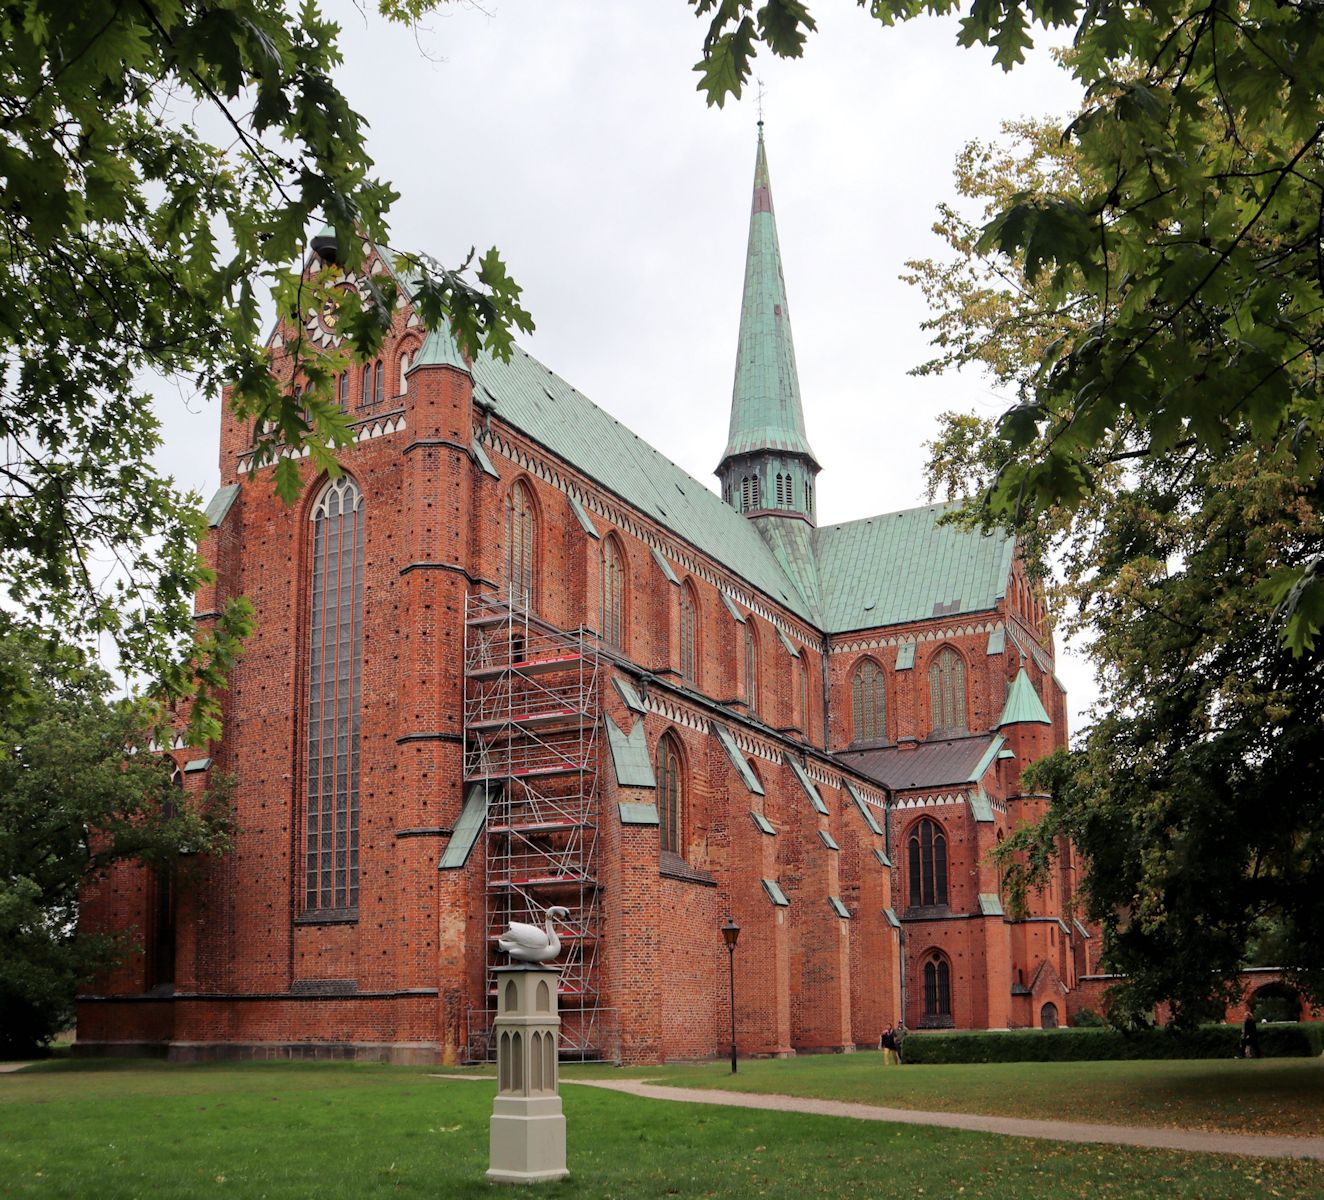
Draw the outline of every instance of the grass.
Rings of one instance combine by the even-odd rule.
[[[178,1066],[149,1062],[53,1062],[0,1078],[0,1197],[315,1197],[491,1197],[484,1175],[492,1082],[438,1080],[417,1069],[345,1064],[263,1064]],[[757,1197],[784,1198],[993,1197],[1173,1197],[1212,1200],[1250,1196],[1310,1197],[1324,1194],[1324,1164],[1059,1144],[917,1127],[647,1101],[586,1088],[566,1087],[570,1180],[538,1189],[544,1198]]]
[[[724,1063],[679,1064],[633,1069],[627,1073],[667,1084],[844,1100],[917,1110],[971,1112],[1051,1120],[1055,1119],[1242,1133],[1324,1136],[1324,1059],[1091,1061],[1051,1063],[1006,1063],[883,1067],[879,1051],[849,1055],[741,1062],[735,1078]],[[604,1068],[567,1068],[566,1074],[601,1072]]]

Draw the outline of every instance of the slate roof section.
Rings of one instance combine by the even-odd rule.
[[[914,749],[903,750],[897,747],[885,747],[843,752],[836,756],[845,764],[894,791],[967,784],[974,769],[1000,735],[987,734],[918,744]]]
[[[818,529],[813,538],[822,590],[822,621],[827,632],[839,632],[989,610],[1004,596],[1014,554],[1014,539],[999,533],[987,535],[938,522],[950,506],[936,504]]]
[[[643,803],[621,802],[617,804],[621,825],[636,826],[658,826],[660,822],[657,806],[653,804]]]
[[[981,914],[985,916],[1006,916],[998,894],[979,893],[978,899]]]

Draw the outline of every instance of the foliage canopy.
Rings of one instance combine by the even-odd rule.
[[[151,751],[152,712],[140,703],[111,699],[112,682],[103,670],[74,651],[16,629],[8,618],[0,620],[0,669],[18,700],[0,709],[0,947],[0,1056],[28,1053],[65,1027],[70,1018],[75,990],[147,934],[140,929],[115,938],[78,929],[80,890],[116,862],[133,859],[174,878],[186,873],[186,855],[222,851],[229,842],[228,790],[222,786],[196,800],[185,794],[170,759]]]
[[[954,0],[873,0],[868,9],[881,23],[962,11],[960,42],[989,46],[1005,70],[1022,60],[1032,25],[1075,28],[1065,64],[1082,86],[1082,108],[1064,128],[1028,121],[1011,128],[1014,146],[970,145],[957,164],[958,191],[983,206],[978,218],[944,205],[938,227],[954,257],[909,264],[930,302],[937,356],[920,371],[977,363],[1016,396],[998,423],[951,415],[933,447],[932,486],[976,497],[975,519],[1014,526],[1031,560],[1057,554],[1074,630],[1088,633],[1103,692],[1097,719],[1080,749],[1040,763],[1029,782],[1054,796],[1048,820],[1008,841],[1012,887],[1034,886],[1068,835],[1088,856],[1081,897],[1089,916],[1104,924],[1107,965],[1130,979],[1115,1012],[1124,1018],[1169,999],[1179,1020],[1194,1020],[1272,929],[1274,950],[1316,999],[1324,998],[1324,956],[1313,933],[1324,914],[1324,810],[1316,783],[1324,742],[1324,694],[1315,642],[1324,621],[1324,404],[1319,375],[1324,319],[1324,6],[1305,0],[1018,0],[963,5]],[[715,104],[740,91],[758,47],[798,56],[814,20],[796,0],[693,0],[710,21],[700,86]]]
[[[268,459],[283,445],[307,447],[314,462],[335,471],[334,449],[350,439],[330,382],[350,357],[369,357],[380,345],[396,295],[394,278],[365,279],[358,290],[339,286],[362,263],[364,240],[385,246],[391,188],[372,177],[364,123],[332,82],[338,31],[309,0],[296,11],[260,0],[5,0],[0,9],[0,246],[7,268],[0,278],[0,585],[33,625],[72,640],[109,635],[127,669],[147,674],[167,697],[195,693],[192,714],[200,738],[218,733],[214,693],[247,628],[249,612],[237,601],[196,645],[191,624],[191,600],[204,574],[195,550],[202,528],[197,498],[184,495],[149,465],[160,438],[142,380],[150,373],[189,381],[204,394],[233,386],[232,406],[262,430],[258,452]],[[511,327],[532,328],[515,286],[495,251],[450,271],[420,256],[402,260],[417,278],[418,309],[430,325],[451,324],[465,350],[509,354]],[[330,308],[345,342],[334,354],[297,347],[312,392],[295,397],[269,374],[263,329],[273,296],[279,310],[297,320]],[[336,228],[339,263],[303,279],[307,231],[325,222]],[[383,0],[382,13],[406,21],[422,10],[418,0]],[[290,496],[294,473],[290,461],[277,471],[277,489]]]

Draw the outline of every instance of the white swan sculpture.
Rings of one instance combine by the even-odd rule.
[[[512,922],[506,932],[498,940],[498,948],[516,960],[533,963],[549,962],[560,954],[561,942],[552,925],[553,918],[560,919],[570,916],[569,910],[560,906],[551,906],[546,913],[545,929],[529,924]]]

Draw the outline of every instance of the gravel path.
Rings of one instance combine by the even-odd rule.
[[[821,1099],[663,1086],[632,1080],[561,1080],[564,1085],[597,1087],[645,1098],[775,1111],[785,1111],[907,1124],[915,1124],[1078,1143],[1096,1143],[1270,1158],[1299,1158],[1324,1160],[1324,1137],[1303,1137],[1204,1132],[1189,1130],[1027,1119],[963,1113],[921,1111]]]

